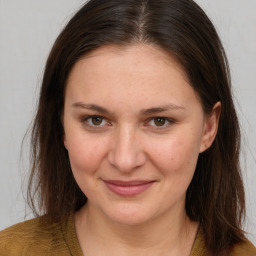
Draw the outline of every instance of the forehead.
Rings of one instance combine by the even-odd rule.
[[[86,63],[91,66],[86,68],[94,68],[94,67],[98,69],[106,67],[106,63],[111,64],[121,65],[120,67],[126,68],[130,67],[131,68],[136,67],[136,65],[143,64],[145,69],[161,64],[162,67],[163,64],[171,66],[173,68],[179,69],[179,72],[182,73],[184,79],[188,81],[186,73],[181,65],[175,56],[169,52],[155,45],[144,44],[140,44],[122,45],[106,45],[91,51],[78,60],[75,64],[69,76],[69,80],[73,73],[83,66]],[[133,74],[136,70],[133,69]],[[143,70],[138,70],[139,73]],[[102,63],[104,65],[98,65]]]
[[[165,105],[171,103],[176,104],[180,101],[188,101],[195,97],[195,92],[190,85],[183,69],[176,59],[172,55],[161,49],[155,46],[147,45],[113,46],[112,45],[99,48],[89,53],[79,60],[74,66],[70,74],[67,82],[66,95],[76,101],[86,101],[115,102],[119,104],[126,102],[126,99],[130,103],[142,102],[144,103],[155,104],[161,99]]]

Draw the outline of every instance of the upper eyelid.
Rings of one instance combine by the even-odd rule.
[[[105,116],[97,115],[85,115],[87,116],[83,116],[81,119],[81,120],[85,120],[95,117],[99,117],[106,120],[108,118],[103,117]]]
[[[99,114],[85,114],[87,115],[82,115],[80,119],[83,121],[84,120],[95,117],[99,117],[105,120],[110,120],[110,118],[104,116]]]
[[[108,120],[104,117],[99,115],[90,115],[82,117],[81,122],[83,123],[89,119],[94,117],[98,117],[102,118],[106,123],[107,121]],[[94,127],[98,127],[98,128],[102,126],[103,125],[98,125],[86,124],[89,126]]]
[[[150,122],[157,118],[161,118],[165,119],[166,122],[170,124],[175,123],[175,120],[171,118],[161,117],[153,117],[155,118],[151,118],[147,121]],[[162,128],[166,126],[166,125],[162,126],[156,126],[156,127],[160,128],[163,127]]]
[[[171,122],[175,122],[175,119],[163,116],[153,116],[155,117],[151,117],[146,120],[150,121],[158,118],[162,118],[166,120],[167,121]]]
[[[82,117],[82,120],[84,120],[95,117],[99,117],[105,120],[110,120],[110,119],[106,117],[101,115],[94,114],[92,115],[87,115]],[[144,120],[148,121],[158,118],[162,118],[168,121],[170,121],[174,122],[175,120],[172,118],[167,117],[163,116],[152,116],[154,117],[149,117]]]

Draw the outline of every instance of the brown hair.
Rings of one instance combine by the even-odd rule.
[[[65,83],[74,64],[83,56],[92,50],[108,44],[123,45],[142,43],[155,45],[171,53],[182,65],[190,81],[191,85],[200,96],[205,113],[210,113],[215,103],[220,101],[222,105],[222,111],[220,116],[218,133],[212,147],[200,155],[194,176],[187,192],[186,203],[186,212],[191,219],[199,222],[205,237],[206,246],[213,255],[227,254],[233,245],[243,240],[243,232],[240,228],[245,209],[244,192],[239,163],[240,137],[239,125],[231,94],[231,84],[227,59],[220,40],[213,25],[201,8],[191,0],[91,0],[82,7],[70,21],[58,37],[52,49],[46,64],[40,95],[39,103],[32,133],[32,162],[28,193],[29,202],[35,214],[45,214],[50,220],[59,221],[65,216],[78,209],[86,203],[86,197],[80,190],[73,177],[67,152],[63,144],[63,129],[61,121],[61,115],[63,110]]]

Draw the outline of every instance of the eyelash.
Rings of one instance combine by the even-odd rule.
[[[87,116],[82,118],[81,122],[88,127],[95,130],[98,129],[103,129],[107,124],[107,126],[111,126],[110,122],[109,122],[102,116],[94,115],[90,115],[92,116]],[[146,126],[151,126],[155,128],[153,129],[164,129],[175,123],[175,120],[174,120],[170,118],[160,116],[158,117],[154,117],[147,119],[145,127]],[[96,125],[92,123],[92,118],[99,118],[103,120],[103,122],[106,122],[102,125],[103,124]],[[157,126],[156,124],[154,125],[150,125],[151,122],[155,122],[156,120],[157,119],[163,119],[165,124]]]
[[[163,117],[152,117],[154,118],[150,118],[148,123],[153,122],[154,122],[154,125],[151,125],[157,129],[163,129],[167,127],[165,126],[168,126],[174,123],[174,120],[169,118]],[[159,125],[159,126],[155,124],[155,121],[158,119],[162,119],[164,120],[164,124],[163,125]]]
[[[107,123],[106,119],[104,117],[95,115],[91,115],[93,116],[87,116],[82,118],[81,122],[88,127],[94,129],[101,129],[104,125],[99,124],[101,125],[98,125],[92,124],[92,119],[95,118],[99,118],[103,120],[103,122],[105,121]]]

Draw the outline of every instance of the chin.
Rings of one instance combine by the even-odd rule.
[[[141,206],[136,207],[127,205],[123,205],[125,206],[122,206],[113,211],[114,207],[110,210],[112,211],[107,213],[108,216],[107,217],[113,221],[119,224],[131,226],[141,225],[149,221],[153,216],[153,214],[151,214],[147,211],[145,211],[145,207],[143,210],[141,207]]]

